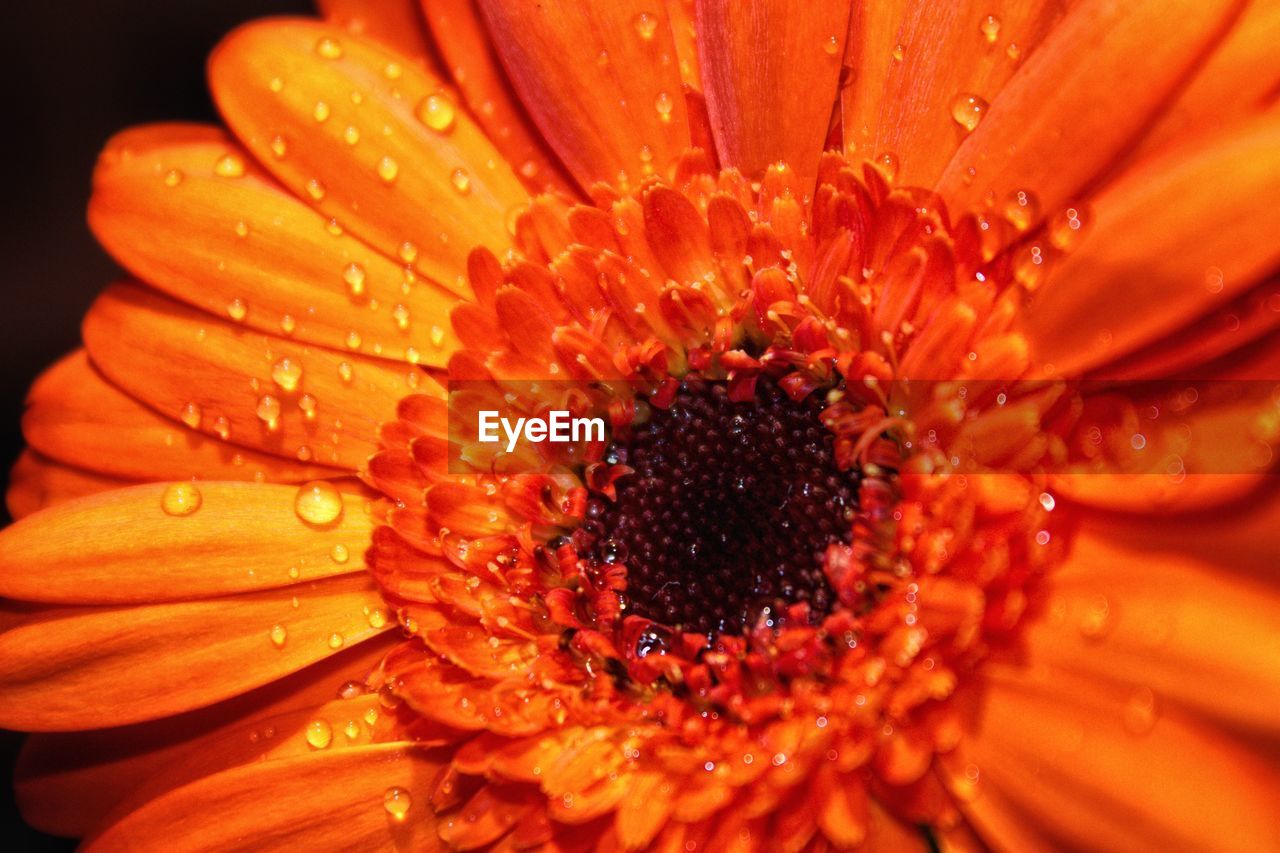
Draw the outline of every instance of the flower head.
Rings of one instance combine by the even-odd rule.
[[[85,345],[38,381],[25,425],[33,448],[15,473],[0,592],[19,603],[0,641],[0,723],[33,731],[18,788],[32,822],[112,848],[181,837],[192,846],[400,845],[449,848],[800,849],[950,846],[1209,846],[1271,837],[1276,766],[1249,748],[1272,741],[1279,688],[1267,648],[1280,614],[1257,536],[1280,508],[1268,475],[1280,430],[1274,380],[1276,217],[1269,190],[1280,189],[1274,78],[1239,97],[1222,95],[1266,52],[1267,4],[1013,3],[999,9],[712,2],[578,6],[487,0],[411,5],[329,4],[329,21],[272,20],[233,32],[210,59],[211,87],[229,128],[160,124],[112,139],[99,161],[89,222],[132,277],[106,291],[85,320]],[[564,442],[484,442],[474,428],[483,413],[533,421],[560,411],[604,425]]]

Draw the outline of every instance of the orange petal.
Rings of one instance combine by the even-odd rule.
[[[419,748],[401,742],[358,747],[245,765],[197,780],[155,799],[111,825],[86,844],[85,850],[99,852],[135,850],[139,839],[162,839],[176,847],[211,850],[384,849],[432,851],[444,849],[436,834],[436,821],[427,800],[442,763]],[[393,814],[407,807],[400,820]]]
[[[1247,4],[1232,30],[1195,73],[1195,77],[1177,97],[1143,141],[1140,151],[1145,152],[1204,130],[1229,124],[1232,120],[1248,117],[1272,102],[1280,84],[1280,57],[1274,48],[1280,37],[1280,4],[1264,2],[1252,2]]]
[[[633,184],[654,171],[664,175],[690,142],[686,110],[669,23],[664,5],[628,0],[574,6],[572,13],[543,2],[479,0],[496,46],[514,86],[545,137],[584,189],[596,182],[621,183],[623,175]]]
[[[248,24],[224,39],[209,60],[210,87],[229,126],[262,163],[291,190],[389,256],[396,256],[408,242],[414,268],[445,286],[465,293],[466,255],[479,244],[498,251],[511,243],[505,224],[511,210],[529,200],[517,178],[472,119],[449,104],[426,101],[443,93],[441,81],[378,45],[346,35],[333,26],[304,20],[278,19]]]
[[[697,53],[696,20],[696,0],[665,0],[682,81],[693,90],[700,90],[702,85]]]
[[[403,56],[424,65],[434,73],[439,74],[427,41],[425,24],[416,0],[381,0],[376,4],[361,0],[317,0],[316,5],[325,18],[356,36],[365,36],[381,42]]]
[[[209,429],[201,410],[174,411],[172,420],[152,411],[104,379],[81,349],[50,367],[35,383],[29,395],[23,421],[24,436],[33,447],[49,457],[83,469],[104,472],[122,480],[183,480],[191,478],[293,482],[336,476],[341,470],[298,462],[236,446],[183,425],[175,418],[183,418]]]
[[[721,163],[758,178],[768,166],[783,160],[796,172],[807,195],[815,183],[818,163],[832,115],[848,27],[850,3],[846,2],[811,3],[800,0],[757,0],[729,3],[700,0],[696,3],[699,56],[708,112]]]
[[[1280,655],[1280,597],[1272,585],[1234,575],[1230,566],[1199,556],[1154,551],[1131,532],[1124,541],[1086,526],[1073,541],[1071,555],[1050,577],[1046,613],[1025,625],[1020,636],[1027,664],[1044,668],[1046,678],[1072,673],[1097,684],[1107,683],[1134,697],[1149,696],[1157,710],[1178,707],[1202,717],[1272,736],[1280,731],[1274,708],[1280,707],[1280,672],[1274,663]]]
[[[85,496],[129,485],[128,481],[65,465],[28,449],[22,453],[10,472],[8,490],[6,494],[6,506],[12,518],[21,519],[44,508]]]
[[[858,49],[849,51],[850,80],[841,93],[844,144],[849,157],[881,163],[903,185],[932,187],[968,131],[952,114],[960,107],[959,115],[969,120],[980,116],[983,105],[990,103],[1059,19],[1068,0],[1036,0],[1032,2],[976,0],[942,3],[923,0],[855,4],[850,26],[850,41]]]
[[[1242,5],[1238,0],[1137,0],[1123,4],[1107,0],[1079,0],[990,105],[979,125],[963,142],[940,179],[937,187],[954,211],[979,210],[992,200],[1001,205],[1018,191],[1033,194],[1039,212],[1051,214],[1076,199],[1089,182],[1099,176],[1153,119],[1188,73],[1223,36]]]
[[[415,282],[403,265],[413,257],[402,252],[397,262],[331,225],[326,218],[283,189],[250,159],[241,147],[220,130],[186,125],[158,125],[128,130],[111,140],[98,161],[89,212],[90,224],[101,243],[133,274],[176,297],[219,316],[232,316],[250,327],[340,349],[358,336],[362,352],[443,366],[458,345],[446,319],[458,297],[429,282]]]
[[[0,595],[19,600],[71,604],[145,603],[184,600],[289,586],[364,570],[363,552],[374,525],[363,494],[341,494],[333,487],[314,504],[326,517],[337,512],[333,521],[322,525],[305,522],[294,508],[300,488],[282,485],[203,482],[183,485],[200,496],[198,509],[186,516],[170,515],[171,485],[160,483],[129,487],[64,503],[32,516],[0,532]],[[342,506],[325,505],[330,496]]]
[[[142,722],[208,705],[272,681],[326,657],[345,645],[354,645],[386,629],[372,627],[368,613],[383,605],[371,580],[364,574],[318,581],[292,588],[241,594],[220,599],[131,607],[70,607],[31,612],[0,636],[0,690],[6,699],[0,718],[4,728],[32,731],[65,731]]]
[[[189,404],[200,407],[203,431],[228,435],[235,443],[291,458],[303,457],[355,470],[378,448],[378,425],[394,419],[397,400],[434,383],[413,366],[397,369],[392,365],[240,329],[134,285],[115,285],[98,298],[86,318],[83,330],[86,346],[95,365],[111,382],[160,411],[180,414]]]
[[[1028,672],[996,671],[987,674],[980,712],[958,750],[942,758],[962,809],[991,846],[1016,848],[1032,839],[1002,838],[1001,826],[1033,827],[1046,840],[1032,849],[1118,849],[1139,851],[1217,849],[1228,839],[1242,849],[1266,849],[1280,830],[1273,804],[1280,792],[1273,770],[1252,752],[1177,713],[1163,712],[1136,730],[1128,694],[1074,683],[1033,682]]]
[[[385,634],[256,690],[207,708],[128,727],[101,730],[31,735],[26,739],[15,773],[15,795],[25,821],[40,830],[61,836],[84,837],[126,798],[138,802],[195,779],[284,750],[301,753],[309,748],[298,743],[297,729],[285,729],[279,724],[304,713],[313,719],[317,709],[353,681],[361,685],[396,640]],[[334,732],[332,746],[338,747],[364,741],[369,718],[367,709],[356,721],[358,738],[345,738],[350,713],[327,715]]]
[[[1169,151],[1127,171],[1091,203],[1093,222],[1077,249],[1065,257],[1033,297],[1024,317],[1035,360],[1053,366],[1059,375],[1073,375],[1125,354],[1176,329],[1249,289],[1280,260],[1280,245],[1271,237],[1280,230],[1280,211],[1271,201],[1280,191],[1280,112],[1204,141]]]
[[[476,120],[505,159],[514,166],[526,185],[539,190],[554,188],[571,194],[575,191],[572,182],[537,131],[525,110],[514,95],[473,0],[422,0],[421,9],[435,39],[435,44]]]

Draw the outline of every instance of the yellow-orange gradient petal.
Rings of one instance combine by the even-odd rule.
[[[844,145],[849,157],[875,162],[901,185],[932,186],[972,126],[982,119],[989,104],[1045,37],[1070,4],[1070,0],[1002,0],[998,3],[981,0],[941,3],[930,0],[896,0],[892,2],[855,3],[850,25],[849,80],[841,93]]]
[[[283,587],[364,570],[363,553],[374,525],[365,495],[339,491],[335,485],[311,486],[202,482],[195,484],[145,484],[88,497],[45,510],[0,532],[0,595],[19,600],[71,604],[115,604],[172,601]],[[199,506],[185,515],[191,502],[175,505],[176,488],[194,496]]]
[[[837,86],[848,32],[849,3],[837,0],[815,4],[804,0],[745,0],[733,3],[698,0],[696,21],[699,58],[710,123],[723,166],[736,167],[750,177],[759,177],[768,166],[784,160],[797,174],[805,193],[810,192],[816,179],[818,163],[837,98]]]
[[[396,640],[384,634],[265,686],[209,707],[152,722],[123,727],[77,732],[33,734],[25,741],[15,773],[15,795],[25,821],[51,834],[85,837],[126,798],[136,804],[211,772],[218,772],[285,749],[297,749],[296,739],[305,738],[307,731],[283,730],[275,723],[304,711],[311,713],[340,694],[359,693],[358,689]],[[331,746],[337,748],[364,741],[368,728],[382,716],[365,710],[353,721],[349,713],[331,715]],[[312,731],[312,740],[322,742],[323,729]],[[354,721],[357,737],[345,737]]]
[[[344,348],[357,337],[360,352],[442,366],[458,345],[447,318],[458,297],[406,270],[406,256],[395,261],[348,234],[282,188],[262,170],[236,142],[218,128],[181,125],[155,125],[132,129],[112,138],[99,158],[89,210],[90,225],[102,245],[142,280],[215,315],[237,319],[252,328],[334,348]]]
[[[231,130],[281,182],[326,215],[391,257],[409,257],[414,270],[465,294],[466,255],[479,244],[498,251],[510,244],[507,221],[529,198],[514,173],[469,116],[453,107],[440,80],[381,46],[351,36],[330,25],[310,21],[280,19],[248,24],[225,38],[208,61],[211,90]],[[434,107],[430,97],[443,95],[447,103]]]
[[[1195,719],[1171,710],[1147,710],[1148,696],[1084,682],[1036,678],[1034,672],[994,668],[981,680],[981,705],[958,749],[942,758],[948,782],[967,817],[991,845],[1036,843],[1031,849],[1106,849],[1142,851],[1237,849],[1267,849],[1280,830],[1280,820],[1272,804],[1280,793],[1280,781],[1264,759]],[[1010,827],[1025,834],[1021,840],[1000,835]]]
[[[579,4],[570,16],[554,5],[529,0],[479,0],[497,49],[517,92],[545,137],[580,184],[588,190],[596,181],[637,184],[645,174],[666,172],[689,144],[689,129],[675,49],[664,4],[627,0],[597,4]]]
[[[231,444],[186,424],[205,425],[202,411],[189,409],[164,417],[113,386],[95,369],[82,349],[60,360],[39,377],[29,393],[23,424],[24,437],[32,447],[49,457],[83,469],[102,472],[124,480],[185,480],[190,478],[297,482],[341,475],[340,469],[305,463]]]
[[[1030,341],[1034,362],[1053,365],[1058,374],[1073,375],[1125,355],[1247,291],[1280,261],[1280,245],[1272,238],[1280,229],[1280,210],[1272,201],[1280,192],[1280,110],[1207,139],[1199,139],[1132,167],[1091,202],[1093,222],[1077,249],[1065,256],[1034,295],[1025,312],[1024,329]]]
[[[1205,54],[1222,38],[1243,4],[1237,0],[1135,0],[1121,4],[1112,0],[1079,0],[993,101],[980,122],[962,144],[940,178],[938,188],[954,210],[979,209],[993,203],[998,209],[1019,192],[1032,194],[1034,205],[1024,205],[1017,219],[1028,225],[1078,199],[1080,193],[1132,144]]]
[[[433,73],[440,74],[431,51],[417,0],[378,0],[377,4],[364,0],[317,0],[316,5],[325,18],[356,36],[365,36],[381,42],[405,57],[422,64]]]
[[[306,459],[355,470],[378,449],[378,425],[394,419],[396,401],[416,390],[426,392],[438,386],[416,367],[360,357],[245,330],[137,286],[124,284],[111,287],[96,301],[85,321],[83,335],[91,360],[109,380],[159,411],[180,416],[190,405],[200,408],[201,430],[240,444],[289,458]]]
[[[475,119],[507,161],[512,164],[526,185],[538,190],[555,189],[574,194],[575,187],[513,93],[474,0],[422,0],[421,8],[454,83],[465,99]]]
[[[9,474],[9,486],[5,497],[7,510],[15,520],[23,518],[46,507],[85,496],[129,485],[129,481],[66,465],[28,449],[22,453]]]
[[[332,751],[246,765],[203,778],[168,793],[115,822],[84,846],[95,853],[133,850],[139,838],[159,838],[179,849],[206,850],[388,849],[426,851],[445,849],[438,839],[429,797],[444,761],[410,744],[389,743]]]
[[[0,726],[24,731],[64,731],[122,725],[154,719],[208,705],[270,682],[384,631],[394,622],[370,616],[384,606],[372,581],[364,574],[316,581],[291,587],[204,600],[125,607],[67,607],[25,611],[0,637],[0,686],[8,700],[0,711]]]
[[[1280,3],[1255,1],[1248,4],[1229,34],[1195,74],[1194,78],[1180,94],[1143,141],[1141,151],[1151,150],[1207,128],[1229,124],[1234,119],[1246,118],[1274,102],[1280,87],[1280,56],[1274,48],[1280,40]]]

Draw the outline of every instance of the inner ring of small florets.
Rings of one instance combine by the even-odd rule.
[[[837,600],[824,571],[825,553],[832,543],[849,544],[858,504],[859,472],[839,469],[833,449],[834,437],[819,418],[824,404],[816,393],[795,402],[767,375],[758,379],[753,400],[734,401],[726,383],[688,375],[668,406],[650,408],[651,416],[610,447],[605,460],[631,470],[616,481],[616,497],[593,496],[572,542],[580,555],[601,566],[625,566],[624,614],[642,617],[677,631],[707,635],[747,633],[761,624],[770,627],[787,622],[817,622],[831,611]]]

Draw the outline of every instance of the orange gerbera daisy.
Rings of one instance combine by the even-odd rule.
[[[106,290],[85,319],[84,345],[36,382],[9,504],[20,521],[0,535],[0,725],[32,732],[18,770],[18,799],[35,827],[88,839],[88,848],[911,849],[1267,849],[1277,844],[1280,596],[1274,577],[1280,497],[1269,474],[1280,430],[1277,266],[1280,262],[1280,66],[1274,51],[1280,3],[1227,0],[1013,0],[983,3],[622,0],[589,5],[507,0],[330,3],[326,20],[267,20],[235,31],[210,59],[211,88],[228,128],[165,124],[126,131],[108,144],[96,171],[90,225],[132,277]],[[533,419],[557,410],[605,422],[607,432],[564,443],[488,444],[470,430],[485,411]]]

